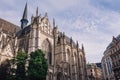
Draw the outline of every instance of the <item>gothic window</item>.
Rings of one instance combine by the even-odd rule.
[[[49,64],[53,63],[52,62],[52,58],[51,47],[49,41],[47,39],[43,41],[42,45],[42,49],[45,54],[45,58],[47,59]]]
[[[67,49],[66,60],[68,62],[70,62],[70,51],[71,50]]]
[[[82,73],[83,67],[83,63],[82,60],[83,62],[82,57],[80,54],[80,59],[81,71]]]
[[[76,63],[77,56],[75,52],[74,55],[74,63]]]

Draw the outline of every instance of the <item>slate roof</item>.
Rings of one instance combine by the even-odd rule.
[[[23,29],[22,29],[15,34],[17,35],[15,36],[20,37],[28,33],[29,33],[31,28],[30,29],[30,25],[28,25],[28,26]]]
[[[2,28],[2,30],[7,32],[14,33],[16,29],[16,31],[17,31],[21,30],[19,29],[21,28],[5,20],[0,18],[0,28]]]

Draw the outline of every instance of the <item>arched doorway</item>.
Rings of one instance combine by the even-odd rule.
[[[51,45],[48,39],[47,39],[43,41],[42,45],[42,49],[45,54],[45,58],[48,60],[48,64],[52,64],[52,50]]]

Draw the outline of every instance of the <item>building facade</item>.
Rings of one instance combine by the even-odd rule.
[[[113,37],[112,41],[108,46],[106,49],[106,52],[105,50],[104,55],[102,59],[103,71],[105,80],[120,80],[120,35],[116,36],[118,37]]]
[[[95,63],[90,63],[92,64],[87,64],[87,72],[88,80],[103,80],[102,68],[100,67]]]
[[[22,19],[21,20],[21,29],[20,29],[12,24],[12,28],[9,29],[12,29],[13,27],[12,35],[11,33],[10,41],[7,42],[9,43],[5,45],[3,50],[2,46],[4,45],[4,41],[8,38],[9,32],[8,28],[4,28],[6,29],[6,32],[4,34],[3,27],[1,27],[1,24],[4,24],[0,22],[0,59],[8,59],[11,58],[17,54],[15,53],[19,50],[21,50],[29,54],[37,49],[41,49],[45,54],[45,58],[47,59],[49,67],[48,69],[48,73],[46,77],[47,80],[87,80],[86,76],[86,61],[84,49],[83,44],[81,48],[79,46],[78,42],[75,43],[72,38],[67,37],[63,31],[63,33],[58,30],[58,28],[55,23],[55,21],[53,18],[53,25],[50,24],[49,19],[47,13],[46,13],[44,17],[41,17],[38,12],[38,8],[37,7],[36,14],[36,15],[31,17],[31,21],[29,25],[28,24],[27,14],[28,15],[27,9],[27,5],[26,3]],[[6,54],[11,55],[4,58]],[[5,26],[11,27],[7,25],[9,25],[7,22]],[[0,64],[1,62],[5,60],[1,60]],[[7,53],[8,50],[9,53]],[[5,20],[4,22],[6,22]],[[4,39],[5,36],[5,40]],[[3,52],[4,50],[5,52]],[[14,44],[11,44],[12,43]]]
[[[113,42],[113,45],[111,50],[111,54],[110,57],[112,61],[112,69],[114,73],[115,80],[120,80],[120,34],[116,39],[114,36],[113,40],[112,44]]]

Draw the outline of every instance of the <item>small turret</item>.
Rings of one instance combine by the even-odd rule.
[[[84,47],[82,43],[82,50],[83,54],[85,54]]]
[[[77,40],[77,45],[76,43],[77,48],[79,48],[79,44]]]
[[[82,43],[82,49],[84,52],[84,47]]]
[[[112,42],[116,43],[118,41],[117,38],[116,38],[113,36]]]
[[[55,27],[55,19],[53,17],[53,27]]]
[[[47,19],[48,17],[48,13],[46,11],[45,16]]]
[[[72,36],[70,39],[70,42],[72,45],[73,41]]]
[[[31,22],[32,24],[34,20],[34,16],[32,14],[31,18]]]
[[[22,29],[27,26],[28,21],[27,16],[27,3],[26,3],[24,11],[23,16],[21,20],[21,29]]]
[[[38,8],[37,6],[36,12],[36,16],[37,18],[39,14],[38,13]]]
[[[66,44],[66,37],[64,31],[62,35],[63,39],[63,44]]]

